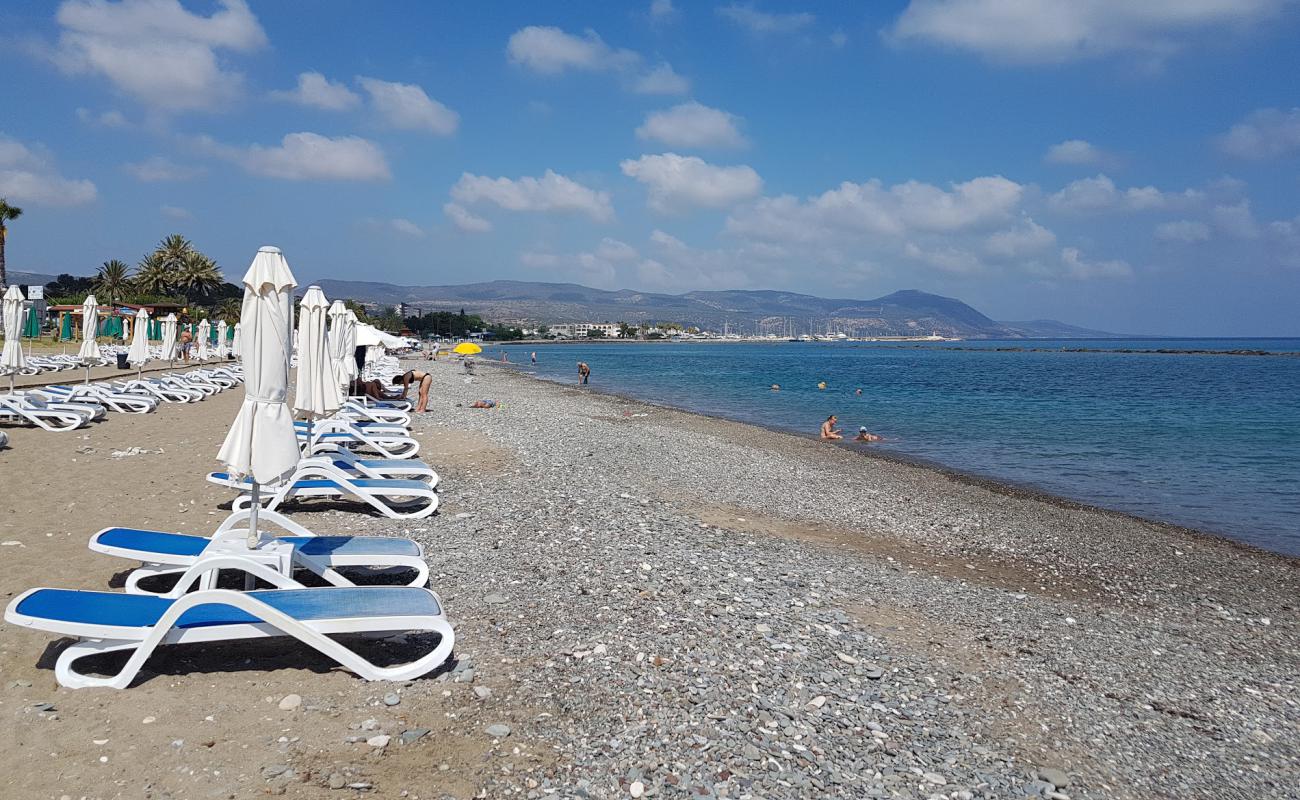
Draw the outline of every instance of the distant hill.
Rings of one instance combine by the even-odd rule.
[[[1112,338],[1121,335],[1112,333],[1075,326],[1052,320],[1034,320],[1030,321],[1004,321],[1000,324],[1019,335],[1026,338]]]
[[[6,272],[6,279],[10,285],[26,286],[31,285],[44,285],[55,280],[57,276],[40,273],[26,272],[9,269]]]
[[[808,332],[842,331],[851,335],[927,335],[932,333],[967,338],[1021,338],[1039,336],[1093,336],[1106,334],[1050,321],[1008,324],[997,322],[959,300],[915,290],[904,290],[871,300],[821,298],[797,293],[765,290],[696,291],[678,295],[627,290],[602,290],[571,283],[547,283],[504,280],[460,285],[404,286],[385,283],[323,279],[316,281],[328,297],[388,305],[404,303],[424,311],[465,309],[493,320],[538,323],[605,321],[634,323],[668,321],[720,330],[728,323],[733,329]],[[1050,333],[1032,332],[1054,326]]]

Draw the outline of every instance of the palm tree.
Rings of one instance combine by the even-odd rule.
[[[21,208],[9,205],[4,198],[0,198],[0,287],[7,287],[7,277],[5,257],[5,246],[7,230],[6,223],[21,216],[23,212]]]
[[[176,286],[188,292],[194,292],[201,296],[209,294],[224,282],[223,276],[213,260],[196,251],[191,250],[184,255],[174,277]]]
[[[217,307],[215,316],[219,320],[223,320],[232,326],[240,321],[242,308],[242,304],[240,300],[232,298],[227,298]]]
[[[174,284],[170,270],[164,262],[154,254],[150,254],[140,261],[134,280],[137,289],[142,293],[162,296],[167,294],[173,288]]]
[[[99,268],[94,279],[93,290],[100,299],[105,300],[109,306],[115,306],[119,298],[131,288],[132,282],[130,274],[130,267],[124,262],[115,259],[106,262]]]

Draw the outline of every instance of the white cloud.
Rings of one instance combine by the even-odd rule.
[[[717,14],[754,34],[792,33],[801,30],[811,25],[817,19],[813,14],[804,12],[798,13],[770,13],[757,10],[752,4],[733,4],[717,9]]]
[[[649,114],[636,133],[639,138],[645,140],[656,140],[672,147],[740,147],[746,143],[737,126],[739,118],[727,112],[695,102],[689,102]]]
[[[113,129],[120,129],[130,127],[130,123],[122,112],[115,110],[108,110],[97,113],[85,108],[77,108],[76,113],[79,120],[88,125]]]
[[[419,130],[441,135],[452,135],[459,125],[459,114],[429,97],[420,86],[391,82],[361,76],[358,81],[369,94],[373,108],[393,128],[405,130]]]
[[[886,188],[879,180],[873,179],[863,183],[844,182],[837,188],[803,202],[790,195],[761,199],[750,207],[740,209],[728,219],[727,228],[732,233],[771,240],[813,241],[836,232],[900,237],[917,232],[951,232],[983,227],[1008,219],[1021,203],[1025,187],[1000,176],[986,176],[955,184],[948,190],[924,182],[910,181]]]
[[[1102,163],[1109,160],[1108,155],[1097,147],[1085,140],[1074,139],[1061,142],[1049,147],[1044,157],[1045,162],[1058,164],[1079,165],[1093,165]]]
[[[312,71],[299,74],[296,88],[292,90],[278,90],[270,93],[271,98],[303,106],[332,111],[347,111],[360,105],[361,97],[341,83],[329,81],[322,73]]]
[[[1240,239],[1253,239],[1259,236],[1259,227],[1255,220],[1248,200],[1243,200],[1233,205],[1217,205],[1211,211],[1211,218],[1216,229],[1229,236]]]
[[[645,155],[636,160],[625,160],[620,165],[624,174],[648,186],[650,207],[661,212],[671,212],[692,206],[724,208],[758,195],[762,188],[762,181],[757,172],[747,165],[724,167],[712,165],[695,156],[686,157],[673,153]]]
[[[829,35],[829,40],[833,48],[838,49],[842,48],[848,43],[848,36],[842,29],[838,29]]]
[[[913,0],[888,32],[895,41],[921,41],[976,53],[994,60],[1027,63],[1058,63],[1118,53],[1135,53],[1160,59],[1174,52],[1197,34],[1219,35],[1226,28],[1254,25],[1277,15],[1291,0],[1068,0]]]
[[[686,78],[675,72],[671,65],[666,62],[662,62],[657,66],[634,80],[632,84],[632,90],[640,94],[669,95],[686,94],[690,89],[690,81]]]
[[[1101,174],[1095,177],[1076,180],[1047,198],[1048,205],[1056,210],[1079,213],[1117,211],[1139,211],[1184,208],[1196,205],[1204,200],[1204,193],[1194,189],[1188,189],[1181,192],[1164,192],[1152,186],[1119,189],[1108,176]]]
[[[1207,241],[1210,237],[1210,231],[1209,226],[1202,222],[1190,220],[1179,220],[1162,223],[1156,226],[1154,233],[1155,238],[1160,241],[1185,243],[1189,244]]]
[[[68,74],[87,74],[105,77],[114,87],[147,106],[167,112],[216,109],[241,94],[243,75],[223,67],[216,51],[249,52],[267,45],[267,37],[244,0],[219,0],[221,9],[206,17],[186,11],[177,0],[124,0],[120,3],[108,3],[101,0],[69,0],[61,5],[56,16],[62,32],[50,58]]]
[[[464,173],[451,190],[452,199],[463,206],[487,201],[509,211],[536,212],[576,212],[585,214],[597,222],[604,222],[614,218],[609,193],[592,189],[548,169],[541,178],[527,176],[514,180],[505,177],[493,178]]]
[[[49,206],[74,206],[93,202],[97,196],[96,186],[90,180],[65,178],[56,171],[51,153],[39,145],[28,146],[19,141],[0,134],[0,196],[15,204],[26,203]]]
[[[599,258],[612,262],[623,262],[636,260],[639,256],[638,252],[631,245],[616,239],[605,237],[601,241],[594,253]]]
[[[672,0],[653,0],[650,5],[649,10],[649,14],[652,21],[659,24],[674,21],[679,14],[678,10],[674,7]]]
[[[186,221],[195,219],[193,214],[185,208],[169,205],[163,205],[159,208],[161,214],[171,219]]]
[[[251,145],[243,148],[219,143],[209,137],[200,137],[194,142],[201,152],[235,163],[251,174],[293,180],[335,180],[358,181],[388,180],[391,175],[385,156],[377,145],[365,139],[353,136],[332,138],[309,132],[285,134],[278,146]]]
[[[587,30],[584,37],[571,35],[556,27],[528,26],[515,32],[508,41],[507,54],[510,61],[536,72],[549,75],[559,74],[569,70],[600,71],[622,69],[637,63],[641,57],[631,50],[610,48],[593,30]]]
[[[397,218],[389,220],[389,227],[395,231],[402,234],[418,238],[426,236],[424,230],[419,226],[410,220],[403,218]]]
[[[457,203],[449,202],[443,206],[444,213],[460,231],[471,233],[482,233],[490,231],[492,227],[489,221],[473,214]]]
[[[1221,149],[1228,154],[1245,159],[1265,159],[1286,156],[1300,151],[1300,107],[1286,111],[1274,108],[1256,110],[1243,121],[1233,126],[1219,141]]]
[[[909,258],[921,262],[942,272],[954,274],[974,274],[980,272],[983,266],[974,253],[949,245],[926,249],[910,241],[904,244],[903,254]]]
[[[1122,260],[1098,261],[1087,261],[1078,248],[1067,247],[1062,249],[1060,259],[1060,276],[1081,280],[1100,278],[1123,278],[1132,276],[1132,269],[1128,263]]]
[[[1026,215],[1020,221],[1018,226],[991,234],[985,239],[984,250],[993,256],[1009,259],[1028,257],[1055,246],[1057,238],[1052,231],[1038,224]]]
[[[160,182],[188,180],[202,175],[207,171],[202,168],[177,164],[164,156],[153,156],[143,161],[124,164],[123,169],[141,182]]]

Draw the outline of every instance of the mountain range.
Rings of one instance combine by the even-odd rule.
[[[1115,335],[1051,320],[995,321],[960,300],[911,289],[868,300],[823,298],[804,294],[767,290],[695,291],[677,295],[626,290],[603,290],[575,284],[501,280],[457,285],[409,286],[375,282],[322,279],[315,281],[329,297],[387,306],[403,303],[422,311],[465,309],[492,321],[538,324],[573,322],[672,322],[714,330],[730,326],[731,330],[797,334],[842,331],[851,335],[939,335],[964,338],[1089,338]],[[54,280],[54,276],[10,270],[10,284],[43,284]]]
[[[999,323],[959,300],[911,289],[868,300],[824,298],[797,293],[766,290],[695,291],[682,294],[597,289],[576,284],[502,280],[458,285],[403,286],[386,283],[322,279],[315,282],[329,296],[382,305],[403,303],[423,311],[465,309],[491,320],[522,323],[601,322],[673,322],[715,330],[729,326],[733,330],[787,333],[842,331],[852,335],[938,335],[968,338],[1077,338],[1107,336],[1111,334],[1047,320]]]

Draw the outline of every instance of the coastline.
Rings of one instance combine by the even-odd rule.
[[[429,411],[412,419],[421,455],[441,475],[439,513],[424,520],[391,520],[360,512],[355,503],[302,503],[287,512],[316,533],[411,537],[420,543],[457,634],[455,663],[424,679],[391,685],[363,682],[309,652],[276,641],[166,648],[151,658],[139,683],[120,692],[59,689],[49,669],[62,643],[38,632],[0,626],[0,707],[15,743],[0,755],[0,796],[137,798],[144,783],[157,796],[416,797],[629,797],[639,782],[642,796],[785,800],[808,797],[1089,800],[1288,797],[1300,786],[1299,575],[1290,561],[1121,515],[1054,503],[781,432],[489,369],[470,379],[453,362],[421,363],[434,378]],[[108,524],[203,534],[222,520],[232,494],[203,480],[243,394],[238,391],[148,415],[118,415],[75,436],[11,428],[11,450],[0,451],[5,597],[36,585],[106,589],[131,565],[86,550],[86,536]],[[50,472],[83,490],[50,504]],[[483,396],[500,401],[494,410],[467,407]],[[60,769],[29,769],[54,753]],[[112,452],[133,446],[146,450],[121,461]],[[375,643],[383,652],[402,652],[401,640]]]
[[[756,429],[851,453],[864,458],[930,471],[953,481],[1011,497],[1046,503],[1064,509],[1096,513],[1157,527],[1171,533],[1195,538],[1266,557],[1276,558],[1291,569],[1300,569],[1300,556],[1275,551],[1235,539],[1218,532],[1144,516],[1087,502],[1055,493],[1035,485],[959,469],[930,459],[880,448],[857,446],[851,441],[823,442],[813,435],[778,426],[731,419],[723,415],[659,403],[591,384],[580,390],[574,385],[525,372],[521,363],[480,360],[475,365],[507,370],[517,376],[541,383],[604,396],[665,411],[691,415]]]

